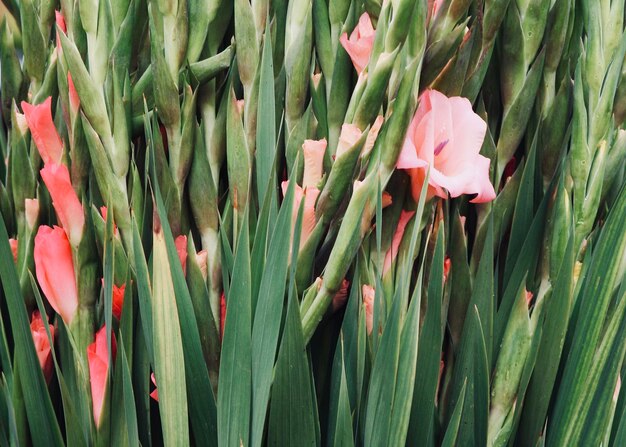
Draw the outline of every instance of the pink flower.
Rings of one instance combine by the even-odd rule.
[[[112,314],[119,320],[121,320],[121,315],[123,307],[125,292],[125,284],[119,287],[113,284],[112,297]],[[103,288],[104,286],[104,278],[102,278],[101,281]]]
[[[55,127],[52,119],[51,106],[52,97],[48,97],[44,102],[38,105],[32,105],[24,101],[21,104],[32,137],[45,164],[51,163],[60,163],[63,151],[63,143]]]
[[[222,292],[220,298],[220,326],[219,324],[220,339],[223,340],[225,324],[226,317],[226,313],[227,305],[224,292]]]
[[[27,224],[30,229],[34,228],[35,224],[36,224],[39,213],[39,204],[38,199],[25,199],[25,215]]]
[[[74,85],[73,80],[69,71],[68,72],[67,77],[70,108],[73,115],[77,113],[80,106],[80,100]]]
[[[36,352],[46,381],[49,382],[52,375],[53,366],[51,354],[51,346],[49,341],[44,323],[39,311],[34,311],[31,318],[30,328]],[[54,342],[55,327],[47,323],[48,325],[51,337]]]
[[[9,238],[9,243],[13,257],[15,263],[17,263],[18,255],[18,240],[14,238]]]
[[[34,258],[38,283],[51,306],[68,326],[71,323],[78,306],[78,298],[76,281],[72,256],[72,250],[66,233],[59,227],[40,226],[34,241]]]
[[[69,172],[66,166],[61,164],[49,163],[40,171],[43,180],[49,190],[55,210],[63,228],[67,232],[69,240],[74,247],[78,246],[82,237],[85,219],[82,205],[71,184]]]
[[[398,250],[404,234],[406,226],[415,213],[415,211],[408,211],[402,210],[400,216],[392,241],[391,246],[387,252],[385,256],[383,267],[383,276],[389,271],[393,262],[397,258]]]
[[[471,202],[478,203],[487,202],[495,199],[495,192],[489,178],[489,159],[479,154],[486,133],[486,123],[478,115],[473,112],[469,100],[459,97],[447,97],[436,90],[427,90],[422,94],[419,106],[407,132],[405,141],[397,163],[397,168],[408,170],[412,181],[412,191],[414,199],[418,200],[428,166],[431,166],[429,182],[429,195],[447,198],[447,192],[452,197],[457,197],[463,194],[478,194]]]
[[[184,276],[186,274],[187,249],[187,236],[183,235],[179,235],[175,240],[175,244],[177,252],[182,268]]]
[[[368,133],[362,152],[361,156],[365,156],[370,153],[374,146],[383,123],[384,123],[384,118],[382,115],[378,115],[371,127]]]
[[[200,268],[201,274],[204,280],[206,281],[208,275],[207,271],[208,253],[206,250],[202,250],[197,253],[196,254],[196,262]]]
[[[151,380],[155,388],[150,394],[150,397],[157,402],[159,402],[158,391],[155,377],[154,373],[151,373]]]
[[[334,296],[332,302],[332,311],[335,312],[342,308],[345,304],[347,300],[348,296],[350,281],[343,279],[339,290]]]
[[[93,414],[96,427],[100,426],[107,386],[109,371],[109,354],[107,346],[106,328],[104,325],[96,334],[94,342],[87,347],[87,352],[91,389],[93,408]],[[114,334],[111,333],[112,360],[116,355],[116,343]]]
[[[353,31],[348,39],[347,33],[343,33],[340,38],[340,42],[350,57],[357,72],[360,75],[367,65],[371,54],[374,43],[375,32],[368,14],[364,13],[359,19],[358,25]]]
[[[355,145],[362,136],[362,132],[356,125],[352,124],[343,124],[340,135],[337,148],[335,155],[339,157],[348,150]]]
[[[446,256],[444,262],[444,268],[443,272],[444,282],[447,281],[448,278],[450,273],[451,265],[451,258]]]
[[[65,20],[63,16],[60,11],[55,10],[55,18],[56,24],[63,33],[67,33],[67,29]],[[56,38],[56,42],[57,48],[61,48],[60,40],[60,36],[57,34]]]
[[[106,224],[107,217],[109,215],[107,214],[108,210],[106,206],[101,206],[100,208],[100,212],[102,217]],[[113,221],[113,229],[114,235],[117,235],[118,233],[117,225]]]
[[[292,215],[292,242],[293,240],[293,233],[297,219],[300,205],[304,198],[304,205],[299,248],[302,248],[312,233],[316,223],[315,212],[315,203],[320,192],[316,187],[311,187],[304,189],[298,185],[295,186],[295,194]],[[281,183],[283,194],[286,194],[289,184],[289,180]]]
[[[302,145],[304,157],[304,172],[302,185],[305,189],[311,187],[316,188],[322,176],[323,170],[323,162],[327,144],[326,138],[321,140],[305,140],[303,145]]]
[[[371,285],[364,284],[362,287],[362,297],[366,320],[366,326],[367,334],[370,335],[373,329],[374,299],[375,301],[375,290]]]

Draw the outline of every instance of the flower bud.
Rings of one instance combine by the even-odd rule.
[[[60,163],[63,151],[63,143],[54,125],[51,112],[51,102],[52,98],[48,97],[42,104],[36,105],[32,105],[24,101],[21,103],[25,118],[36,146],[45,164],[50,163]]]
[[[34,257],[37,280],[45,296],[52,307],[62,318],[66,325],[70,325],[76,313],[78,306],[78,298],[77,287],[70,243],[65,232],[59,227],[40,226],[34,241]]]
[[[109,354],[107,346],[106,328],[104,325],[96,334],[95,341],[88,346],[87,353],[92,397],[94,421],[97,428],[100,426],[106,394],[109,371]],[[111,332],[111,344],[112,354],[111,358],[114,359],[116,355],[116,342],[114,334]]]
[[[52,375],[53,367],[51,353],[51,346],[48,338],[43,319],[38,311],[34,311],[31,318],[30,328],[35,348],[44,376],[48,383]],[[51,337],[54,343],[55,327],[47,323],[48,325]]]
[[[43,180],[50,193],[56,213],[63,228],[67,234],[72,246],[77,247],[81,240],[85,221],[85,219],[82,205],[73,188],[70,179],[69,172],[66,166],[61,164],[49,163],[40,171]]]

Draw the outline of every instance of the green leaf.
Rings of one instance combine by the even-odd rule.
[[[334,356],[332,377],[329,398],[330,400],[329,407],[327,446],[349,447],[354,445],[354,437],[352,427],[352,420],[347,385],[347,380],[344,365],[344,344],[343,335],[340,334]]]
[[[183,345],[175,292],[170,271],[171,267],[168,257],[163,228],[159,219],[155,215],[153,249],[153,310],[154,366],[154,372],[159,394],[159,406],[162,422],[163,440],[166,445],[189,445],[188,410]]]
[[[256,183],[259,203],[263,204],[266,191],[275,194],[274,189],[268,189],[272,173],[275,169],[276,138],[275,94],[274,89],[274,71],[272,53],[271,30],[268,25],[265,32],[263,50],[260,68],[259,93],[258,102],[256,140]]]
[[[14,344],[14,367],[20,369],[21,373],[20,382],[24,393],[24,401],[33,443],[37,445],[63,445],[60,429],[52,405],[52,404],[35,350],[29,325],[29,321],[11,251],[8,241],[9,239],[3,217],[0,221],[0,277],[8,310]]]
[[[523,445],[531,445],[536,443],[540,436],[544,425],[555,383],[572,306],[572,292],[573,282],[572,275],[575,258],[573,237],[570,231],[570,240],[551,294],[546,297],[549,301],[545,305],[545,322],[543,326],[543,332],[538,350],[536,364],[526,392],[517,436]]]
[[[259,299],[254,317],[254,324],[252,330],[252,385],[253,393],[251,445],[261,445],[272,378],[272,371],[278,342],[286,284],[291,236],[291,223],[295,186],[295,181],[291,181],[289,185],[286,196],[279,211],[277,223],[270,242],[268,252],[269,261],[265,266],[258,293]]]
[[[218,389],[218,409],[217,418],[219,430],[218,439],[220,446],[249,445],[249,439],[251,402],[251,308],[249,236],[247,211],[245,211],[234,260],[231,287],[227,296],[226,320],[224,324],[224,333],[223,337]]]
[[[277,361],[271,401],[268,440],[268,445],[285,446],[291,445],[306,446],[313,446],[318,445],[316,399],[303,336],[299,307],[293,293],[289,293],[289,300],[283,336]]]
[[[588,379],[591,370],[599,364],[606,362],[606,357],[601,356],[597,351],[614,288],[618,280],[623,280],[619,276],[621,259],[626,248],[626,233],[623,228],[623,217],[626,213],[626,188],[623,187],[619,196],[609,214],[604,227],[601,232],[578,298],[581,307],[575,322],[575,331],[556,400],[552,419],[548,431],[548,445],[567,443],[581,428],[576,426],[580,418],[586,415],[590,403],[581,399],[587,389],[596,385]]]
[[[419,341],[419,346],[417,354],[417,363],[412,396],[412,404],[408,438],[412,445],[425,445],[432,434],[435,403],[441,356],[441,349],[443,338],[441,323],[441,308],[443,288],[444,234],[443,222],[440,222],[428,283],[427,309]]]
[[[457,439],[461,418],[462,410],[464,406],[467,383],[465,382],[461,390],[459,397],[455,406],[442,442],[442,447],[454,447],[457,443]]]

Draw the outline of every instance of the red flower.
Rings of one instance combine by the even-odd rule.
[[[103,326],[96,334],[94,342],[88,346],[87,351],[90,379],[93,407],[93,414],[96,427],[99,427],[101,421],[103,405],[105,400],[107,383],[109,372],[109,355],[107,347],[106,328]],[[116,342],[113,332],[111,338],[112,358],[114,359],[116,355]]]

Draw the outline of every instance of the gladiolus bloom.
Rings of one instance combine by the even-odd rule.
[[[304,157],[304,172],[302,186],[306,188],[312,187],[316,188],[322,176],[323,170],[323,161],[327,143],[326,139],[320,140],[305,140],[303,145],[302,145]]]
[[[13,257],[15,263],[17,263],[18,253],[18,240],[13,238],[9,238],[9,243]]]
[[[367,334],[370,335],[373,329],[374,299],[375,301],[375,289],[371,286],[366,284],[362,286],[362,296],[365,314],[366,320],[366,326]]]
[[[112,309],[112,314],[119,320],[121,320],[121,316],[124,302],[125,292],[125,284],[119,287],[113,284]]]
[[[46,381],[50,381],[53,366],[51,354],[51,347],[42,317],[38,311],[34,311],[31,318],[30,327],[36,352]],[[51,338],[54,340],[54,326],[47,323],[49,328]]]
[[[28,228],[33,229],[37,221],[39,213],[39,204],[38,199],[25,199],[25,215]]]
[[[489,159],[479,154],[486,133],[486,124],[481,117],[474,113],[468,99],[460,97],[447,97],[436,90],[428,90],[421,95],[420,104],[410,125],[397,164],[398,169],[406,169],[411,177],[413,198],[418,201],[427,168],[431,166],[429,181],[429,196],[435,195],[446,199],[448,192],[452,198],[464,194],[478,194],[471,202],[481,203],[493,200],[496,195],[489,178]]]
[[[187,249],[187,236],[183,235],[179,235],[175,240],[175,244],[177,252],[182,268],[184,276],[186,274]]]
[[[51,102],[52,98],[48,97],[44,102],[38,105],[32,105],[24,101],[21,103],[31,135],[45,164],[52,163],[60,163],[62,158],[63,146],[62,141],[54,125],[51,112]]]
[[[157,402],[159,402],[158,391],[155,377],[154,373],[151,373],[151,380],[155,388],[150,394],[150,397]]]
[[[38,283],[51,306],[61,317],[67,325],[71,323],[78,306],[78,295],[71,248],[69,241],[65,232],[59,227],[40,226],[34,241],[34,258]]]
[[[200,269],[202,276],[205,281],[207,280],[208,272],[207,268],[208,256],[208,252],[205,250],[200,250],[196,255],[196,262],[198,265]]]
[[[304,199],[304,205],[299,248],[303,247],[313,231],[316,223],[315,214],[315,203],[320,192],[317,188],[311,187],[304,189],[297,184],[295,187],[295,194],[292,215],[292,242],[293,240],[293,233],[297,219],[299,208],[302,200]],[[283,194],[286,194],[289,184],[288,180],[281,183]]]
[[[68,169],[65,165],[52,163],[46,165],[41,171],[41,176],[51,195],[54,207],[62,226],[67,233],[71,243],[75,248],[81,241],[85,219],[82,205],[72,186]]]
[[[334,296],[332,302],[332,311],[335,312],[343,307],[347,301],[350,282],[344,278],[339,290]]]
[[[375,33],[372,23],[368,14],[364,12],[359,19],[358,25],[353,31],[348,39],[347,33],[343,33],[340,38],[340,42],[350,57],[357,72],[360,75],[367,65],[371,54],[374,43]]]
[[[337,148],[335,155],[339,157],[348,150],[356,144],[361,137],[362,133],[360,129],[356,125],[352,124],[343,124],[340,135]]]
[[[403,237],[406,227],[408,223],[415,213],[415,211],[408,211],[402,210],[392,241],[391,246],[387,252],[385,256],[383,267],[383,275],[385,275],[390,269],[393,262],[397,256],[399,247]]]
[[[226,303],[225,296],[224,292],[222,292],[220,298],[220,318],[219,325],[220,339],[223,339],[224,333],[225,324],[226,316],[226,310],[227,308]]]
[[[96,334],[94,342],[87,347],[87,353],[92,397],[93,409],[93,414],[96,427],[100,426],[102,411],[105,399],[107,382],[109,371],[109,355],[107,345],[106,328],[104,325]],[[114,334],[111,333],[112,360],[116,355],[116,343]]]

